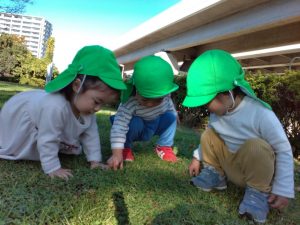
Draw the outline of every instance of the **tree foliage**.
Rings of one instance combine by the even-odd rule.
[[[5,78],[10,78],[13,80],[17,79],[20,75],[15,71],[22,66],[22,62],[28,57],[30,57],[31,53],[27,49],[24,43],[24,38],[20,37],[16,35],[5,34],[1,34],[0,37],[0,78],[7,77]]]
[[[187,92],[186,83],[186,74],[183,74],[185,75],[175,77],[175,81],[179,86],[179,90],[173,93],[172,92],[172,97],[176,106],[177,111],[181,122],[186,125],[191,127],[204,128],[207,122],[207,118],[209,114],[209,113],[205,107],[191,107],[193,108],[184,107],[182,104]]]
[[[45,83],[45,79],[47,71],[47,65],[52,62],[53,54],[55,39],[51,37],[47,45],[45,58],[39,59],[34,57],[29,50],[27,50],[24,39],[18,36],[9,34],[0,34],[0,80],[6,80],[20,83],[21,84],[25,84],[42,87]],[[54,76],[58,74],[57,68],[54,68]]]
[[[259,72],[255,74],[248,74],[246,77],[249,82],[256,93],[258,97],[269,103],[272,107],[277,116],[280,120],[287,135],[293,147],[295,156],[300,156],[300,71],[286,71],[283,75],[273,74],[266,74]]]
[[[44,59],[48,65],[50,63],[53,61],[54,48],[55,46],[55,41],[54,37],[50,37],[48,40],[46,46],[47,44],[47,47],[45,53]]]
[[[18,13],[20,14],[25,12],[25,9],[28,4],[33,4],[33,0],[0,0],[0,12],[5,13]]]
[[[18,83],[41,87],[45,85],[45,80],[47,72],[47,67],[53,60],[54,47],[55,43],[55,39],[52,37],[47,41],[47,45],[45,55],[42,59],[39,59],[34,57],[28,58],[27,59],[22,67],[18,72],[18,74],[22,74]],[[58,69],[54,66],[53,73],[54,78],[58,73]]]

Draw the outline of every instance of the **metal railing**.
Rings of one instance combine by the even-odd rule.
[[[296,56],[298,57],[291,58],[293,59],[289,62],[289,70],[291,70],[292,66],[292,65],[296,59],[300,59],[300,57]]]

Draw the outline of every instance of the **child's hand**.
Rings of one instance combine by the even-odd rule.
[[[189,166],[189,172],[190,176],[197,176],[199,173],[201,168],[200,167],[200,161],[199,161],[195,158],[193,158]]]
[[[92,169],[99,168],[103,170],[105,170],[109,169],[109,166],[100,162],[92,161],[90,163],[90,168]]]
[[[107,163],[109,167],[115,169],[113,170],[123,169],[123,152],[122,154],[123,150],[121,149],[115,149],[114,151],[113,149],[113,154],[107,161]]]
[[[65,169],[61,168],[48,174],[51,178],[57,177],[62,179],[67,180],[71,177],[73,177],[72,172],[70,169]]]
[[[280,210],[286,207],[287,206],[289,201],[288,198],[281,196],[273,194],[270,194],[269,199],[268,197],[268,202],[272,208],[278,209]]]

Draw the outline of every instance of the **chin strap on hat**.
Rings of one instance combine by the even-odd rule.
[[[83,85],[86,78],[86,75],[84,75],[79,87],[77,92],[76,93],[76,97],[80,92],[81,90]]]
[[[74,103],[76,101],[79,94],[81,90],[83,85],[86,78],[86,75],[84,75],[79,87],[77,91],[76,90],[76,95],[74,97]]]
[[[231,90],[227,91],[229,92],[232,102],[231,108],[230,106],[227,110],[227,112],[228,114],[228,111],[234,108],[235,106],[235,100],[233,96],[233,94]]]
[[[84,82],[86,78],[86,75],[84,75],[79,87],[77,91],[75,96],[74,97],[73,104],[76,100],[77,102],[77,98],[82,88]],[[78,120],[80,117],[79,115]]]

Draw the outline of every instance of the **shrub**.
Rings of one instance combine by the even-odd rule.
[[[186,107],[183,106],[182,103],[186,95],[186,76],[184,75],[182,76],[176,76],[175,79],[175,83],[179,85],[179,87],[178,91],[174,92],[172,95],[172,97],[178,113],[180,121],[185,125],[192,127],[197,127],[204,128],[207,123],[207,118],[209,114],[209,112],[203,107],[194,107],[190,108]]]
[[[25,85],[29,85],[35,87],[40,87],[40,88],[44,87],[45,83],[45,80],[39,78],[31,77],[33,78],[21,77],[19,83],[20,84]]]
[[[264,74],[260,72],[253,74],[247,74],[246,78],[249,82],[256,93],[258,97],[267,102],[271,105],[273,110],[281,122],[286,133],[293,147],[293,151],[295,157],[300,155],[300,123],[299,125],[300,117],[300,71],[287,71],[283,74]]]

